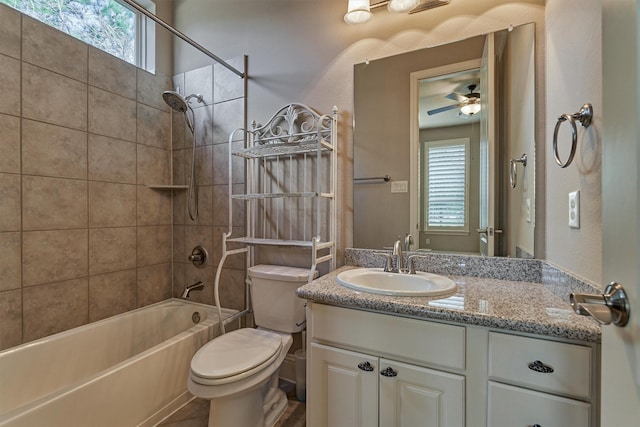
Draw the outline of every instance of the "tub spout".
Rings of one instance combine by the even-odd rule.
[[[204,283],[200,281],[197,282],[191,285],[185,285],[184,288],[183,292],[181,296],[182,299],[186,299],[188,298],[191,291],[196,290],[202,290],[204,287]]]

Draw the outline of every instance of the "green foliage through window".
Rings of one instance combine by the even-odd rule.
[[[124,60],[131,63],[136,64],[136,27],[137,13],[115,0],[0,0],[0,2],[8,5],[40,21]]]

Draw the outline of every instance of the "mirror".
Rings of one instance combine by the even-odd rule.
[[[414,237],[410,250],[490,255],[531,258],[534,254],[535,170],[535,104],[534,23],[506,30],[354,65],[354,248],[388,249],[395,241],[409,233]]]

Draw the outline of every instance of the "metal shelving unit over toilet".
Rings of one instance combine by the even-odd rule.
[[[303,248],[310,251],[310,261],[309,282],[313,278],[319,264],[328,263],[331,271],[336,268],[336,202],[335,193],[337,173],[337,108],[333,107],[332,115],[320,115],[305,105],[292,103],[282,108],[264,125],[259,126],[254,123],[252,130],[236,129],[230,134],[228,196],[229,222],[228,232],[222,234],[222,256],[216,276],[216,283],[228,255],[247,253],[248,266],[254,265],[255,254],[253,249],[257,247],[286,247]],[[233,193],[233,178],[234,158],[242,158],[246,173],[245,192],[238,194]],[[238,201],[244,201],[246,224],[234,224],[234,205]],[[233,236],[233,229],[238,226],[245,227],[245,235],[238,237]],[[230,149],[240,137],[245,139],[244,149]],[[228,244],[236,244],[236,249],[228,249]]]

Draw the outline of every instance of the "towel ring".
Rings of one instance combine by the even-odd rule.
[[[511,188],[515,188],[517,184],[517,163],[522,163],[523,167],[527,167],[527,155],[523,154],[520,159],[511,159],[510,161],[509,180]]]
[[[577,144],[577,128],[575,122],[577,119],[584,128],[588,127],[591,123],[593,115],[593,109],[591,104],[588,103],[583,105],[579,111],[573,114],[563,114],[557,118],[558,120],[555,126],[553,137],[553,152],[556,163],[562,168],[565,168],[570,165],[574,158]],[[571,126],[572,139],[571,150],[568,159],[563,163],[559,156],[557,139],[560,126],[566,120]]]

